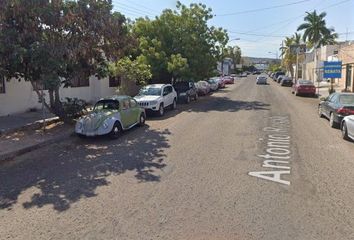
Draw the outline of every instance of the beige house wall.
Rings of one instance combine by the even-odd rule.
[[[22,81],[18,81],[13,79],[10,81],[5,81],[5,93],[1,94],[0,92],[0,116],[4,116],[19,113],[25,112],[33,108],[41,109],[41,105],[38,101],[38,96],[33,90],[33,88],[30,82]],[[63,100],[67,97],[75,97],[86,101],[92,103],[103,97],[110,96],[115,94],[117,88],[113,87],[109,87],[109,80],[110,79],[106,78],[99,80],[95,77],[90,77],[89,82],[89,86],[85,87],[78,87],[60,88],[60,95]],[[43,91],[46,95],[47,100],[48,102],[48,95],[47,91]]]
[[[351,81],[348,87],[347,85],[347,90],[354,92],[354,42],[352,42],[352,43],[348,45],[341,48],[338,53],[338,57],[342,62],[342,67],[343,65],[342,72],[342,77],[343,78],[339,79],[339,84],[343,90],[345,87],[347,76],[347,66],[350,65],[352,69],[350,79],[352,80]]]

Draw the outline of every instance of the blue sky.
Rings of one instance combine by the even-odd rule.
[[[237,45],[241,47],[244,56],[261,57],[275,57],[283,38],[294,33],[299,25],[302,23],[305,12],[314,10],[327,12],[326,20],[329,27],[334,27],[337,33],[340,33],[340,40],[354,40],[354,0],[259,0],[208,0],[196,1],[182,0],[181,2],[187,5],[191,3],[202,3],[213,9],[213,13],[216,15],[208,24],[225,28],[229,33],[230,39],[239,38],[241,40],[230,41],[228,45]],[[148,16],[152,18],[162,12],[162,10],[168,8],[175,9],[176,1],[168,0],[113,0],[114,10],[122,12],[123,14],[132,19],[142,16]],[[273,7],[287,4],[293,4],[286,6],[274,8]],[[255,11],[252,10],[271,8],[267,10]],[[344,34],[348,31],[348,35]]]

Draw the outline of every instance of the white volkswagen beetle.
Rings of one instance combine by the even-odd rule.
[[[341,123],[341,127],[342,135],[345,140],[354,140],[354,115],[351,115],[344,117]]]
[[[93,111],[89,114],[79,119],[76,124],[75,128],[75,132],[80,136],[91,136],[104,135],[108,134],[111,138],[118,138],[122,131],[127,130],[137,125],[144,125],[146,117],[144,109],[139,106],[135,99],[129,96],[114,96],[112,97],[99,100],[95,105]]]

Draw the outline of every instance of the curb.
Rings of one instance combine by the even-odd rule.
[[[0,130],[0,136],[7,134],[11,134],[15,132],[24,130],[29,129],[37,129],[43,126],[43,120],[39,120],[32,123],[30,123],[20,127],[8,130]],[[48,125],[59,122],[61,120],[57,117],[53,117],[45,120],[46,125]]]
[[[0,164],[4,162],[12,161],[15,158],[22,155],[44,147],[52,144],[58,141],[62,141],[74,135],[73,134],[71,131],[70,133],[59,137],[50,139],[36,144],[25,147],[21,149],[1,155],[0,156]]]

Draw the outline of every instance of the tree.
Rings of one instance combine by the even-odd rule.
[[[292,77],[294,77],[293,64],[297,63],[296,62],[296,55],[291,52],[291,46],[295,44],[296,38],[297,37],[293,35],[292,37],[286,37],[284,41],[282,42],[284,43],[282,47],[280,48],[281,52],[281,56],[283,56],[282,62],[282,66],[288,71],[289,71]]]
[[[175,54],[177,55],[172,54],[169,61],[167,65],[167,68],[168,72],[172,74],[172,82],[178,78],[180,78],[187,77],[188,75],[188,71],[187,73],[189,67],[187,59],[182,57],[181,54]]]
[[[305,16],[304,20],[305,22],[298,27],[297,31],[301,31],[304,30],[303,36],[303,40],[308,43],[310,47],[314,47],[315,49],[321,46],[325,43],[326,45],[326,41],[322,41],[322,39],[334,39],[338,36],[334,33],[334,28],[327,28],[325,18],[327,14],[324,12],[318,15],[316,11],[315,9],[312,13],[306,12],[307,15]]]
[[[127,57],[121,59],[116,62],[110,64],[109,69],[111,76],[120,76],[123,81],[121,88],[121,92],[130,95],[129,90],[129,86],[132,82],[132,84],[142,86],[147,84],[147,80],[151,79],[152,75],[150,70],[150,66],[146,64],[142,56],[132,60]]]
[[[327,28],[325,18],[327,13],[323,12],[318,15],[316,11],[310,12],[312,13],[306,12],[307,14],[304,19],[305,22],[298,27],[298,31],[304,30],[303,39],[307,44],[310,48],[314,47],[315,51],[315,65],[317,69],[317,48],[327,44],[331,44],[335,43],[335,40],[338,36],[333,28]],[[315,70],[315,76],[317,76],[317,72]]]
[[[7,80],[18,79],[30,81],[39,98],[43,97],[40,90],[42,88],[48,89],[49,105],[45,99],[44,105],[53,113],[65,120],[66,116],[60,96],[59,88],[71,86],[74,82],[94,75],[101,78],[108,74],[108,61],[118,59],[125,51],[132,41],[128,41],[124,17],[118,13],[111,13],[112,5],[110,0],[79,0],[75,1],[53,0],[39,0],[35,1],[17,0],[4,0],[2,9],[0,13],[0,62],[0,73],[5,76]]]
[[[233,63],[234,69],[235,71],[236,69],[236,65],[241,63],[241,51],[240,47],[236,46],[228,46],[225,51],[225,57],[227,57],[231,58]]]
[[[133,27],[133,34],[139,42],[139,49],[135,54],[144,56],[147,62],[151,67],[154,82],[169,82],[175,76],[197,80],[202,79],[212,75],[216,66],[222,47],[226,45],[228,37],[226,31],[220,28],[216,28],[208,25],[208,21],[213,17],[209,8],[202,4],[192,4],[188,7],[178,2],[176,11],[169,9],[165,10],[161,15],[153,20],[146,18],[141,18],[137,20]]]

